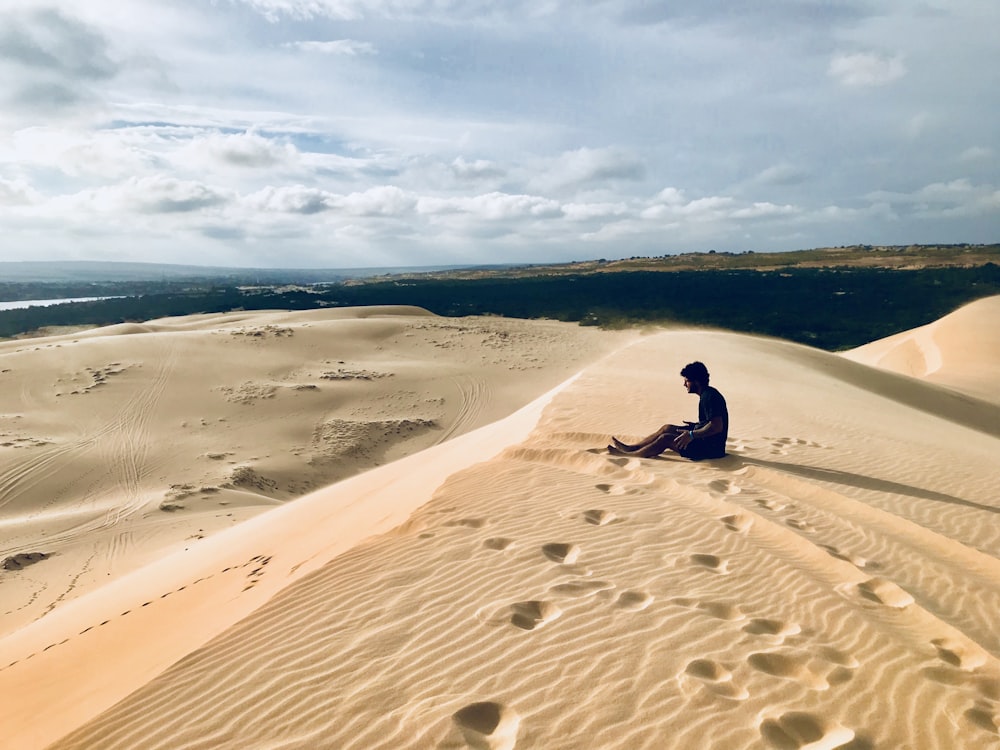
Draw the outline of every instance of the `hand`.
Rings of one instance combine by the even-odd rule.
[[[675,447],[679,449],[685,449],[693,440],[690,431],[683,431],[673,441]]]

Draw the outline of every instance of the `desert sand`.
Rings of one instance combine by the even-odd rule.
[[[11,570],[0,570],[4,613],[0,657],[0,748],[811,748],[984,748],[1000,746],[1000,495],[1000,297],[974,303],[928,326],[841,354],[730,332],[688,329],[606,333],[544,321],[435,318],[412,308],[203,316],[0,345],[4,424],[1,522]],[[640,460],[606,453],[610,434],[629,439],[697,412],[676,371],[696,358],[706,363],[733,416],[727,458],[695,463],[672,456]]]

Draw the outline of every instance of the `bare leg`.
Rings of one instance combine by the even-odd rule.
[[[657,440],[650,444],[636,451],[630,453],[629,455],[641,457],[654,457],[659,455],[669,449],[673,449],[677,435],[673,433],[668,433],[663,435]]]
[[[671,441],[686,428],[675,425],[668,424],[634,444],[627,444],[612,436],[612,442],[615,447],[622,452],[631,453],[640,451],[660,442],[664,437],[669,436]]]

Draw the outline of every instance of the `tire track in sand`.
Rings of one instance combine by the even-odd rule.
[[[104,452],[108,459],[109,468],[120,490],[120,499],[108,512],[103,525],[107,527],[117,524],[140,509],[143,504],[141,488],[143,480],[149,472],[148,459],[150,445],[149,426],[151,415],[165,390],[177,360],[176,342],[169,342],[161,356],[157,358],[157,367],[149,384],[138,384],[130,397],[119,411],[114,421],[114,430],[105,434]]]
[[[12,504],[35,489],[41,482],[60,472],[60,460],[66,458],[73,459],[78,458],[80,454],[97,446],[102,440],[119,428],[117,416],[91,432],[85,432],[77,439],[55,445],[14,463],[8,468],[0,472],[0,509]],[[32,393],[29,381],[24,381],[21,390],[21,400],[24,408],[29,411],[37,406],[37,400]],[[38,509],[28,508],[29,515],[35,515],[30,511]]]
[[[100,450],[107,468],[120,492],[113,505],[105,514],[48,536],[47,541],[50,545],[68,542],[81,535],[115,525],[142,507],[141,482],[151,469],[146,462],[149,449],[148,428],[152,411],[164,392],[177,360],[177,344],[170,341],[157,359],[156,371],[149,383],[138,383],[115,415],[95,430],[73,441],[56,446],[23,460],[0,473],[0,509],[28,495],[46,479],[60,472],[63,463],[78,459],[82,453],[96,448]],[[120,540],[115,549],[127,544],[130,535]],[[94,496],[92,484],[87,496]],[[7,554],[12,550],[0,549],[0,553]]]
[[[116,429],[113,421],[104,425],[95,432],[67,443],[53,446],[15,463],[5,470],[0,472],[0,509],[15,502],[16,500],[29,493],[41,482],[59,471],[60,460],[64,458],[74,458],[83,452],[92,448],[104,437]]]
[[[486,381],[466,375],[451,378],[459,391],[460,401],[459,410],[453,422],[444,432],[438,443],[444,442],[463,432],[478,419],[493,393]]]

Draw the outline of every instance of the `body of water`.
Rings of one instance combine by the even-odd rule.
[[[69,298],[42,300],[1,301],[0,302],[0,311],[26,308],[36,306],[48,306],[60,304],[76,302],[93,301],[105,299],[122,298],[122,294],[117,296],[90,297],[76,298]]]

